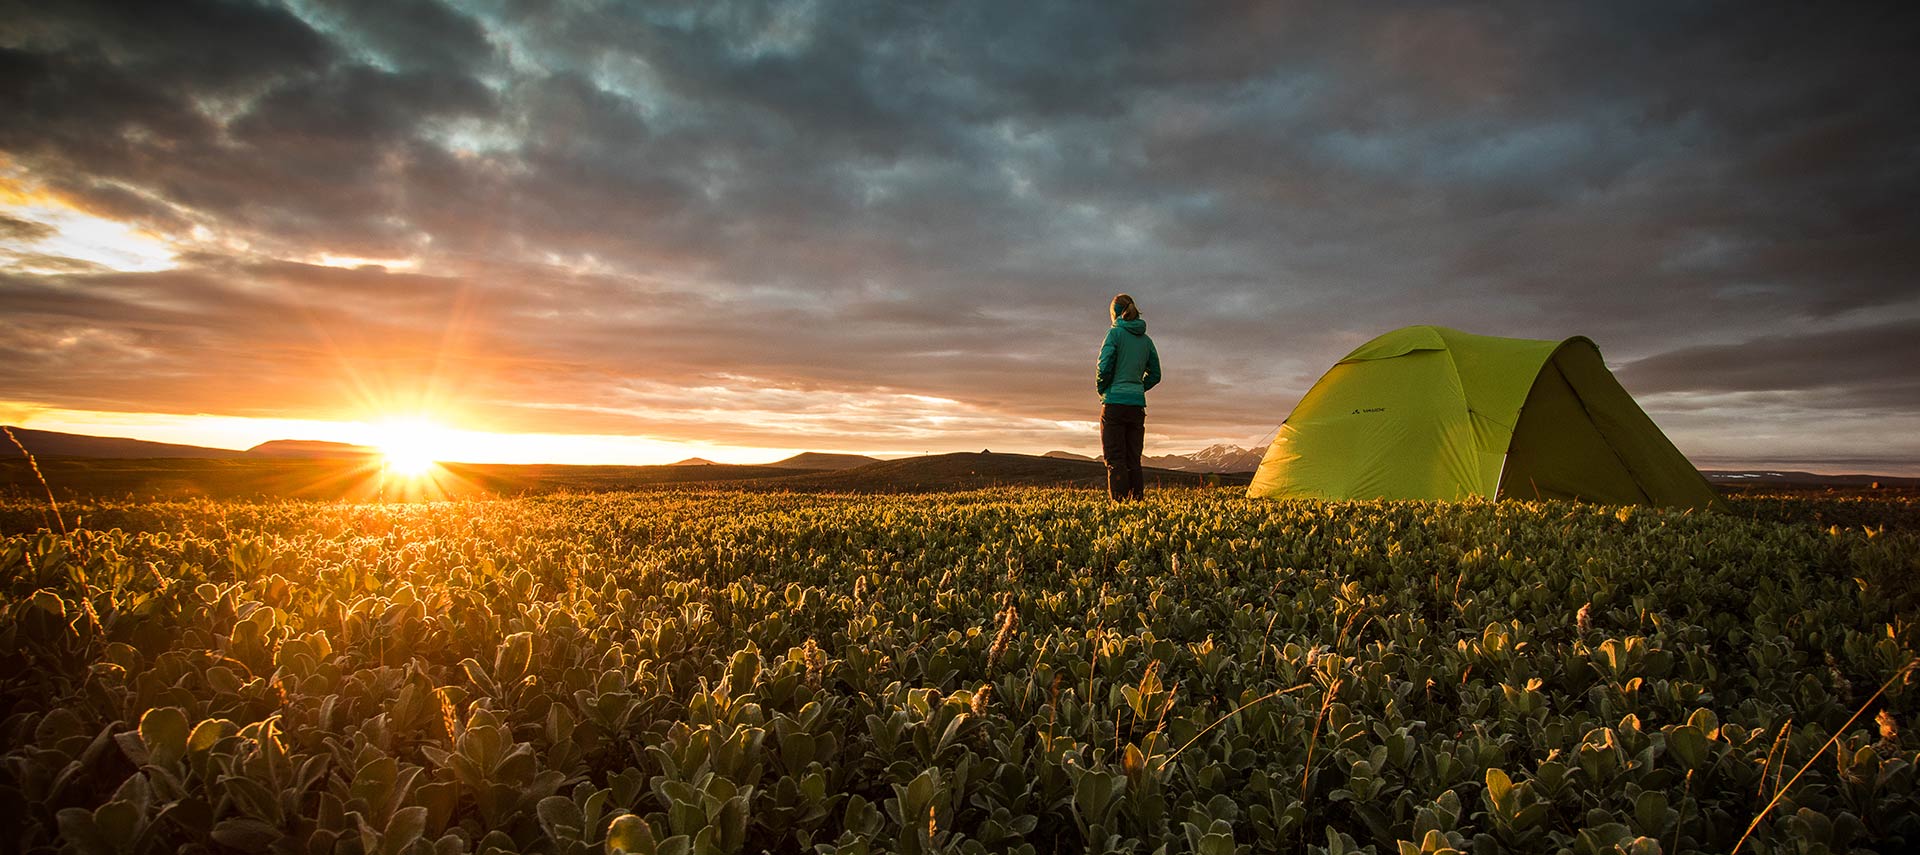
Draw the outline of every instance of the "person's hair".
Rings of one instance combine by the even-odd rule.
[[[1114,298],[1112,304],[1112,314],[1116,320],[1137,320],[1140,316],[1140,312],[1133,298],[1129,295],[1123,293]]]

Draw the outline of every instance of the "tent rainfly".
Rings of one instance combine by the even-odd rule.
[[[1580,336],[1557,342],[1474,335],[1436,326],[1412,326],[1384,334],[1342,358],[1312,387],[1281,426],[1249,486],[1248,496],[1262,498],[1459,500],[1469,498],[1562,499],[1703,509],[1722,505],[1716,493],[1619,384],[1590,340]]]

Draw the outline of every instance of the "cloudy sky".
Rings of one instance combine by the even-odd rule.
[[[1770,3],[1355,3],[441,2],[434,0],[3,2],[0,15],[0,420],[37,427],[239,446],[288,434],[359,439],[351,427],[404,416],[493,437],[498,459],[763,459],[788,449],[883,451],[1096,449],[1093,362],[1113,293],[1136,295],[1167,367],[1150,409],[1150,454],[1261,441],[1332,361],[1375,334],[1416,322],[1533,339],[1589,335],[1653,417],[1699,465],[1920,472],[1920,25],[1901,5]]]

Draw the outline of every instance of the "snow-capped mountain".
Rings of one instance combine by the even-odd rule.
[[[1201,471],[1226,472],[1250,472],[1257,469],[1263,455],[1262,450],[1244,448],[1227,444],[1217,444],[1185,456],[1194,461],[1194,469]]]
[[[1217,444],[1194,452],[1183,454],[1149,455],[1143,457],[1143,464],[1148,467],[1193,472],[1224,473],[1245,473],[1257,470],[1263,454],[1261,449],[1249,449],[1227,444]],[[1050,458],[1074,460],[1098,460],[1103,459],[1064,451],[1051,451],[1041,456]]]
[[[1262,454],[1259,450],[1247,449],[1227,444],[1216,444],[1195,452],[1145,457],[1142,462],[1148,466],[1186,471],[1205,472],[1251,472],[1258,468]]]

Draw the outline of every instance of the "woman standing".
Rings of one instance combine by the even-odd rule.
[[[1160,381],[1161,371],[1157,352],[1132,296],[1121,294],[1114,298],[1111,307],[1112,324],[1100,349],[1097,365],[1097,391],[1102,395],[1101,435],[1110,496],[1114,500],[1143,499],[1144,485],[1141,459],[1144,439],[1145,393]]]

